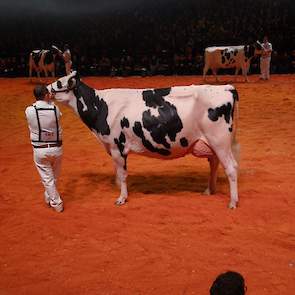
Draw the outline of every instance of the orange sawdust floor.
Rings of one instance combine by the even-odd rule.
[[[249,295],[293,295],[295,285],[295,75],[290,75],[272,76],[271,82],[259,82],[257,76],[250,76],[250,83],[232,82],[230,76],[220,77],[224,83],[233,83],[238,89],[240,96],[240,114],[238,135],[241,146],[241,156],[239,181],[240,207],[234,211],[227,209],[229,198],[229,188],[222,167],[220,167],[216,196],[206,197],[200,194],[206,187],[209,170],[207,160],[188,156],[179,160],[161,161],[135,155],[129,156],[128,171],[129,202],[124,207],[116,207],[114,203],[119,193],[114,180],[113,163],[101,145],[70,109],[61,106],[64,132],[64,158],[59,187],[65,206],[65,213],[59,214],[46,207],[43,201],[43,190],[32,160],[32,150],[24,114],[25,107],[33,102],[32,93],[33,85],[26,79],[0,79],[1,132],[0,149],[1,172],[0,195],[0,294],[125,294],[129,295],[150,294],[164,295],[169,294],[208,294],[211,283],[220,272],[234,270],[243,273],[247,284]],[[86,83],[98,89],[116,87],[138,88],[198,84],[203,83],[200,77],[179,77],[85,78]]]

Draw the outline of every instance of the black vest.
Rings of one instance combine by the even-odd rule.
[[[47,142],[54,143],[58,143],[60,142],[59,135],[59,126],[57,114],[56,107],[55,105],[54,108],[37,108],[37,107],[33,105],[34,109],[35,108],[37,120],[39,133],[38,140],[32,140],[32,142],[40,142],[38,143],[44,142],[49,143]],[[42,129],[40,124],[40,120],[39,116],[38,111],[42,111],[40,110],[45,111],[53,111],[55,116],[56,128],[56,139],[54,140],[42,140]]]

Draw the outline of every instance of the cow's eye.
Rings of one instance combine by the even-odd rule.
[[[62,88],[62,84],[61,81],[57,81],[57,88],[60,89]]]

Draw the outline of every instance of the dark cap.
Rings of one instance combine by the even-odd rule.
[[[47,85],[42,84],[40,85],[35,86],[34,90],[33,92],[36,99],[37,100],[43,100],[46,94],[49,92],[46,86]]]

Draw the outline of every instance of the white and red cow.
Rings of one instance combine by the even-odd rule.
[[[38,78],[40,78],[40,72],[44,72],[45,77],[48,77],[48,73],[51,73],[51,77],[55,77],[55,60],[56,52],[54,49],[46,50],[43,49],[39,50],[34,50],[30,53],[29,60],[29,75],[30,79],[34,70],[37,74]]]
[[[48,90],[55,94],[55,99],[71,107],[82,120],[103,144],[107,151],[112,157],[116,168],[117,182],[120,186],[121,192],[115,204],[120,205],[125,203],[128,194],[126,181],[127,175],[126,161],[129,153],[136,153],[155,158],[170,159],[181,157],[190,154],[200,157],[208,157],[211,169],[208,186],[205,192],[212,195],[216,190],[217,168],[220,161],[224,168],[230,184],[230,208],[235,208],[238,202],[237,175],[238,164],[234,156],[234,146],[239,146],[235,140],[236,113],[238,100],[238,94],[235,88],[230,85],[216,86],[208,85],[176,87],[159,89],[113,89],[97,90],[89,87],[78,78],[77,74],[74,72],[69,75],[61,78],[55,82],[47,86]]]
[[[223,68],[223,69],[234,68],[236,69],[235,74],[235,78],[237,78],[237,75],[241,68],[244,77],[247,82],[248,80],[247,73],[248,73],[251,61],[254,56],[261,54],[261,46],[259,42],[254,43],[256,44],[250,45],[233,46],[219,47],[208,47],[205,49],[204,62],[203,76],[204,82],[206,79],[206,75],[209,69],[211,69],[217,81],[217,73],[218,69]]]

